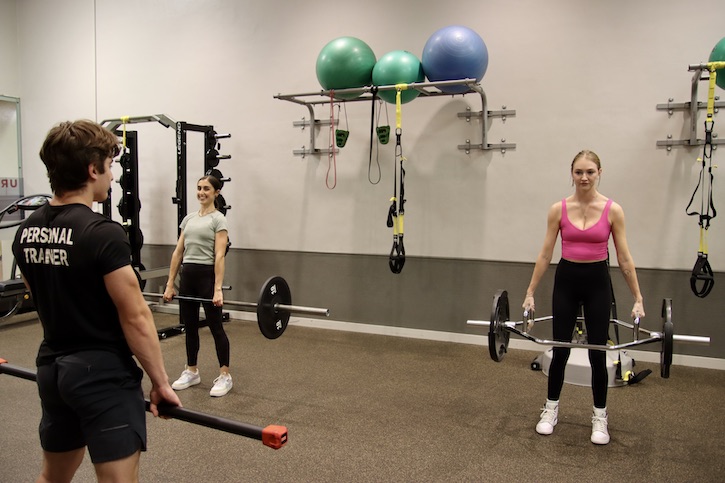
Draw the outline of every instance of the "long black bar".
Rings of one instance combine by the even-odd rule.
[[[164,405],[158,405],[158,411],[160,415],[177,419],[194,424],[262,441],[267,446],[277,449],[281,448],[287,441],[287,431],[285,427],[272,425],[265,428],[228,419],[181,407]],[[16,377],[36,382],[37,377],[34,371],[7,363],[4,359],[0,359],[0,374],[4,373]],[[150,401],[145,399],[146,411],[150,412]]]

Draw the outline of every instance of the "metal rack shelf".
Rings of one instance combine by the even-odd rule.
[[[294,103],[307,107],[309,114],[309,119],[303,117],[301,121],[294,121],[293,126],[303,128],[310,127],[310,142],[309,147],[303,146],[301,150],[294,150],[292,154],[301,156],[331,154],[338,151],[334,147],[323,149],[315,148],[315,128],[330,125],[330,120],[320,120],[315,117],[314,106],[328,104],[332,102],[343,103],[372,101],[376,92],[395,91],[399,88],[419,91],[419,98],[429,98],[447,96],[454,97],[458,95],[477,94],[481,97],[481,111],[473,112],[468,108],[466,112],[458,113],[458,118],[465,118],[469,123],[472,118],[481,118],[481,143],[473,143],[469,140],[457,146],[459,150],[465,150],[467,154],[472,150],[485,150],[500,149],[503,154],[508,149],[516,149],[516,143],[504,143],[492,144],[487,142],[488,118],[499,118],[505,122],[506,118],[515,116],[517,111],[505,108],[500,111],[488,111],[487,106],[487,96],[478,82],[474,78],[448,81],[426,82],[381,86],[366,86],[357,88],[330,90],[292,94],[277,94],[273,98]],[[449,93],[441,91],[441,87],[451,87],[453,86],[467,86],[468,90],[461,93]],[[358,95],[352,99],[341,98],[350,95]]]

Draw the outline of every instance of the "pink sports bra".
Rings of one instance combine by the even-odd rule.
[[[611,231],[611,226],[608,220],[608,214],[613,200],[608,200],[600,218],[597,223],[583,230],[573,225],[569,220],[566,207],[566,199],[562,200],[562,209],[560,227],[562,242],[562,258],[574,261],[593,261],[604,260],[608,258],[608,242]]]

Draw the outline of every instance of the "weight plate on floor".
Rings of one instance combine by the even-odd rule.
[[[291,305],[291,293],[288,284],[282,277],[275,276],[268,279],[263,286],[259,295],[257,306],[257,314],[259,329],[266,338],[271,339],[275,339],[282,335],[287,327],[291,312],[274,308],[276,304]]]
[[[669,378],[670,368],[673,357],[673,343],[674,329],[672,319],[672,299],[667,298],[663,299],[662,312],[663,325],[662,340],[662,348],[660,354],[660,362],[661,378]]]
[[[509,343],[510,333],[505,326],[505,322],[509,320],[509,307],[507,291],[503,290],[498,290],[494,296],[490,321],[488,340],[489,352],[492,359],[497,362],[501,362],[506,354]]]

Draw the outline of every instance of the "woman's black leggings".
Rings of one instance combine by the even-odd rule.
[[[187,296],[209,299],[213,298],[215,276],[213,265],[190,264],[182,264],[179,294]],[[200,302],[183,301],[179,301],[180,318],[185,330],[186,340],[187,364],[191,366],[196,366],[200,344],[199,334],[200,320]],[[222,316],[222,307],[215,306],[210,302],[204,302],[203,305],[207,323],[214,338],[217,355],[220,367],[229,366],[230,358],[230,343],[223,327]]]
[[[607,345],[612,296],[608,266],[606,261],[590,263],[578,263],[561,259],[556,270],[553,294],[553,337],[555,341],[571,342],[580,306],[583,305],[587,337],[587,342],[591,344]],[[606,408],[608,381],[608,374],[606,364],[606,352],[601,350],[589,350],[589,360],[591,365],[592,377],[591,383],[595,408]],[[570,352],[569,348],[555,347],[549,371],[548,390],[548,400],[559,400],[564,380],[564,375]]]

